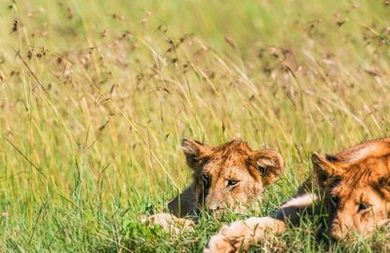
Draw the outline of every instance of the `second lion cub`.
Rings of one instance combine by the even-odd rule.
[[[367,142],[354,146],[335,155],[327,155],[323,156],[315,153],[311,156],[314,169],[314,181],[318,188],[319,192],[315,194],[310,187],[301,186],[302,191],[285,203],[271,217],[253,217],[243,221],[239,221],[223,227],[218,234],[212,237],[205,252],[236,252],[247,249],[264,238],[266,234],[279,234],[285,231],[289,223],[296,224],[300,214],[312,215],[317,214],[325,214],[329,217],[327,222],[328,226],[327,231],[329,237],[335,240],[344,240],[353,238],[353,234],[364,236],[370,235],[375,229],[390,222],[390,138],[386,138]]]

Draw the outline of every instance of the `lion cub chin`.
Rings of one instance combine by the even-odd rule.
[[[283,168],[283,160],[281,155],[275,151],[267,149],[259,150],[253,150],[244,142],[237,139],[216,147],[209,146],[197,141],[184,138],[181,143],[182,149],[185,155],[187,163],[193,173],[193,177],[192,184],[168,204],[170,214],[162,213],[147,217],[145,220],[153,224],[160,224],[164,229],[172,232],[176,232],[193,226],[193,222],[200,210],[205,210],[215,214],[222,213],[227,210],[238,212],[244,212],[250,207],[256,206],[262,201],[264,188],[276,180],[280,174]]]
[[[335,155],[328,155],[322,156],[316,153],[311,156],[314,170],[314,180],[307,180],[295,196],[288,201],[270,217],[253,217],[244,221],[235,222],[228,226],[224,226],[217,235],[211,237],[205,252],[237,252],[241,250],[245,250],[264,239],[267,234],[279,234],[285,231],[288,223],[293,225],[298,223],[300,214],[308,215],[327,214],[328,219],[328,236],[334,240],[346,240],[353,239],[354,234],[365,236],[371,235],[375,229],[389,222],[390,218],[390,138],[386,138],[367,142],[354,146]],[[313,184],[318,188],[318,192],[313,193]]]

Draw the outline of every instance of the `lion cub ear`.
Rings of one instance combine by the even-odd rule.
[[[256,168],[257,168],[261,175],[264,186],[268,186],[269,185],[276,180],[282,171],[283,169],[284,163],[283,159],[281,155],[275,151],[271,150],[261,150],[263,151],[258,151],[253,155],[252,159],[255,163]]]
[[[337,164],[338,160],[337,157],[330,155],[322,156],[315,152],[314,152],[311,157],[312,165],[313,163],[313,168],[319,184],[320,186],[324,186],[325,182],[329,180],[331,178],[339,177],[342,173],[341,169]]]
[[[208,156],[211,152],[212,148],[209,146],[198,141],[185,138],[183,138],[181,142],[181,146],[184,153],[185,154],[188,166],[189,166],[194,169],[198,169],[198,167]]]

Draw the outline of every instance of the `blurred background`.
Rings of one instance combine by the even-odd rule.
[[[164,210],[164,203],[190,183],[191,172],[186,166],[179,144],[182,137],[193,138],[217,146],[234,138],[242,138],[253,148],[269,147],[280,151],[286,159],[286,172],[279,184],[268,192],[275,200],[265,211],[270,210],[287,198],[310,172],[309,156],[312,151],[332,153],[359,142],[388,135],[390,128],[390,1],[266,1],[197,1],[193,0],[152,1],[52,1],[46,0],[14,1],[2,0],[0,10],[0,211],[0,251],[40,252],[49,251],[156,251],[200,251],[209,236],[205,231],[187,235],[187,244],[174,237],[169,239],[137,224],[137,218],[141,214]],[[308,250],[313,245],[307,241],[302,247]]]

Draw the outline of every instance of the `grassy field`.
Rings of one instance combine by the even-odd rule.
[[[139,222],[140,215],[164,211],[165,203],[189,183],[191,171],[187,168],[179,143],[184,136],[216,145],[235,138],[246,140],[254,148],[270,147],[279,150],[285,158],[286,169],[281,179],[267,191],[261,216],[270,213],[292,193],[311,172],[310,152],[332,153],[364,140],[390,135],[390,1],[287,1],[279,0],[249,1],[200,1],[194,0],[102,1],[3,0],[0,11],[0,252],[199,252],[222,224],[244,217],[231,214],[219,220],[203,215],[194,231],[185,231],[179,236],[170,236],[157,227],[146,227]],[[348,246],[338,245],[328,246],[315,240],[316,221],[307,221],[299,228],[258,247],[254,251],[307,252],[350,251],[361,252],[380,251],[387,235],[380,234],[373,240],[362,240]]]

